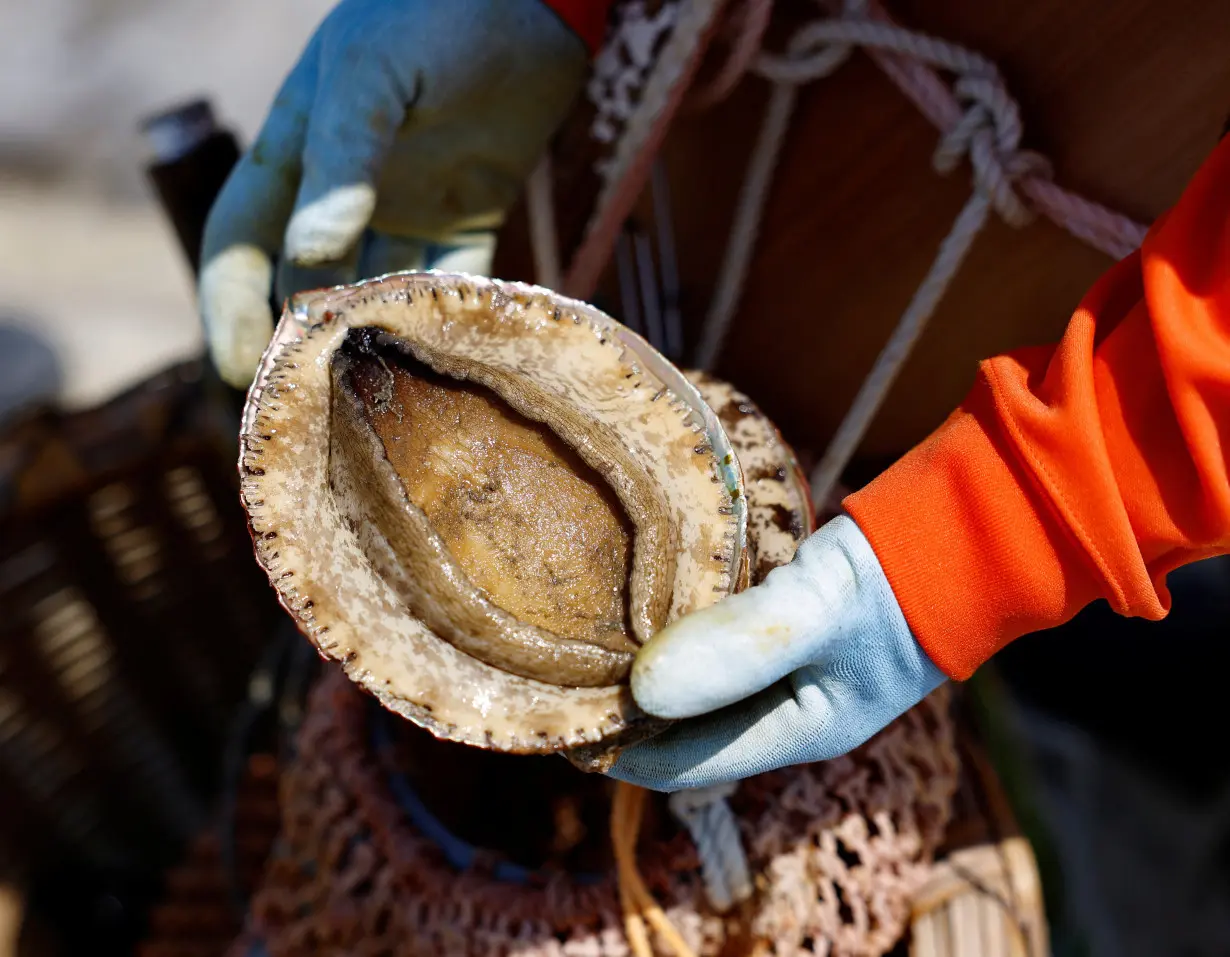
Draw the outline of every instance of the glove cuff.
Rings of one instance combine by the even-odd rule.
[[[849,598],[841,629],[848,635],[863,637],[857,641],[845,640],[840,651],[824,668],[830,678],[839,675],[848,692],[856,688],[861,701],[876,703],[852,712],[831,735],[830,752],[839,754],[859,744],[935,690],[947,678],[914,635],[874,549],[858,525],[846,514],[829,521],[814,537],[816,544],[824,543],[840,549],[852,569],[856,586]]]

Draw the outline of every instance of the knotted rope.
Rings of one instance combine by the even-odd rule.
[[[739,199],[719,281],[701,336],[696,364],[707,369],[715,363],[738,306],[768,193],[801,85],[834,73],[857,48],[866,48],[895,83],[943,131],[931,165],[940,175],[949,174],[968,156],[973,172],[974,192],[954,222],[933,263],[873,367],[812,476],[813,501],[825,501],[864,436],[892,384],[993,210],[1014,228],[1028,224],[1037,209],[1082,240],[1116,258],[1128,254],[1143,238],[1145,227],[1054,185],[1049,163],[1038,154],[1020,149],[1022,127],[1019,110],[992,62],[958,45],[895,25],[875,0],[844,0],[839,15],[815,21],[799,29],[779,56],[759,50],[772,8],[771,0],[746,0],[738,19],[744,31],[714,82],[697,97],[701,105],[717,101],[748,71],[769,80],[774,87]],[[936,70],[957,76],[951,87],[940,79]]]

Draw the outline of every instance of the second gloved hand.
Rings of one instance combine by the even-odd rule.
[[[586,43],[553,10],[550,0],[341,0],[313,36],[277,95],[256,141],[231,174],[209,216],[203,241],[199,299],[210,354],[224,381],[246,389],[274,327],[270,298],[392,271],[437,265],[429,250],[460,246],[472,253],[453,266],[483,273],[489,268],[491,237],[584,83],[588,59]],[[593,9],[603,14],[607,4],[593,0]]]
[[[777,768],[836,757],[857,747],[940,685],[946,679],[913,637],[876,557],[863,534],[849,517],[835,518],[803,543],[792,563],[772,571],[761,584],[670,625],[644,646],[633,668],[632,691],[640,707],[655,716],[682,720],[659,736],[624,750],[610,773],[614,777],[647,788],[669,791],[740,779]]]

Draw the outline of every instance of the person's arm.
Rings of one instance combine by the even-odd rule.
[[[940,429],[866,488],[845,499],[846,511],[805,541],[792,564],[775,570],[758,586],[672,624],[645,644],[633,668],[632,692],[643,710],[656,716],[682,720],[659,736],[624,750],[611,772],[614,777],[660,790],[705,786],[793,764],[835,757],[862,743],[949,677],[963,679],[1010,640],[1060,623],[1100,596],[1123,614],[1160,618],[1169,606],[1164,576],[1178,565],[1230,551],[1230,484],[1222,435],[1230,436],[1230,140],[1224,140],[1136,254],[1113,267],[1084,298],[1059,345],[1025,350],[984,362],[971,395]]]
[[[1151,229],[1140,251],[1113,267],[1087,295],[1057,347],[1027,350],[983,362],[974,391],[945,425],[865,489],[849,497],[844,505],[872,544],[914,635],[938,666],[952,677],[962,678],[1017,636],[1063,623],[1095,598],[1105,598],[1121,614],[1158,619],[1170,608],[1165,575],[1176,566],[1230,550],[1230,477],[1224,440],[1230,436],[1230,140],[1223,140],[1171,211]]]

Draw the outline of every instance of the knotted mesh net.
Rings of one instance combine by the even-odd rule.
[[[470,866],[460,870],[408,812],[372,742],[370,701],[340,674],[331,674],[316,688],[291,761],[281,780],[283,820],[275,850],[252,904],[245,934],[232,949],[233,957],[327,954],[480,957],[515,954],[524,957],[619,957],[629,954],[615,877],[609,868],[592,875],[539,869],[520,881],[501,876],[497,855],[479,851]],[[834,761],[769,773],[744,782],[731,800],[756,882],[756,896],[737,912],[720,915],[707,905],[696,851],[684,829],[673,826],[660,798],[657,824],[642,830],[637,863],[646,884],[689,945],[700,955],[880,955],[891,949],[906,929],[911,893],[925,879],[948,822],[959,771],[947,693],[942,690],[913,709],[861,749]],[[577,773],[577,779],[591,789],[595,778]]]

